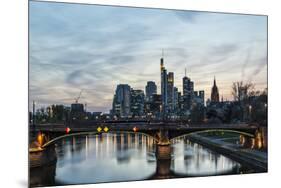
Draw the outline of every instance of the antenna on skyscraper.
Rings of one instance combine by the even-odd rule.
[[[164,49],[162,47],[162,58],[164,58]]]
[[[186,76],[186,67],[185,69],[185,78]]]

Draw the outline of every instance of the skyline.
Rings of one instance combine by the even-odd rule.
[[[154,81],[157,85],[157,93],[160,93],[160,59],[164,48],[164,63],[167,70],[175,73],[175,85],[182,93],[182,79],[186,67],[188,76],[195,84],[194,90],[205,90],[206,99],[210,98],[210,92],[215,75],[220,95],[228,99],[232,98],[230,93],[232,82],[237,81],[251,81],[256,84],[256,88],[261,90],[267,87],[267,16],[244,15],[203,12],[118,7],[91,5],[38,2],[30,2],[30,55],[29,59],[30,69],[29,75],[30,81],[29,89],[30,95],[30,104],[34,100],[39,102],[39,105],[48,105],[57,103],[70,105],[78,95],[81,89],[86,89],[81,100],[82,104],[86,102],[89,111],[98,111],[107,112],[111,109],[114,92],[118,84],[129,84],[132,88],[145,90],[146,81]]]

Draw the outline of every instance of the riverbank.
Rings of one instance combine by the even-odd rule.
[[[234,144],[227,143],[221,140],[216,139],[198,135],[199,134],[193,134],[188,137],[189,141],[195,142],[199,144],[224,155],[242,164],[251,168],[253,168],[258,172],[267,172],[268,168],[267,155],[267,153],[251,149],[240,147]]]

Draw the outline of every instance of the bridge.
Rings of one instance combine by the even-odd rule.
[[[146,134],[156,139],[157,143],[169,142],[170,140],[180,136],[187,135],[192,133],[209,132],[221,132],[219,131],[239,133],[248,137],[254,137],[258,129],[258,126],[256,126],[245,124],[201,124],[195,125],[181,124],[174,122],[136,122],[104,122],[96,124],[73,125],[70,127],[68,127],[64,124],[38,124],[31,128],[31,132],[39,132],[43,133],[48,136],[48,140],[50,143],[54,143],[54,141],[61,137],[69,136],[73,134],[78,134],[97,133],[95,134],[104,133],[109,133],[132,132],[136,132]]]
[[[34,132],[41,132],[49,136],[49,142],[52,143],[56,140],[62,136],[69,136],[73,134],[78,134],[97,133],[95,134],[104,133],[109,133],[132,132],[136,132],[144,134],[151,136],[156,139],[158,143],[164,142],[168,142],[172,139],[185,135],[193,133],[210,132],[222,132],[220,131],[238,133],[244,135],[248,137],[254,137],[258,129],[258,126],[253,126],[246,124],[204,124],[198,125],[178,124],[174,122],[165,123],[165,122],[146,123],[142,122],[121,122],[117,123],[107,122],[97,124],[91,125],[83,125],[67,127],[65,124],[40,124],[36,125],[34,129],[31,130]],[[69,128],[69,132],[66,131],[66,128]]]
[[[249,138],[254,138],[257,132],[258,128],[257,126],[253,126],[246,124],[213,124],[191,125],[181,123],[173,122],[142,122],[138,121],[132,122],[122,121],[124,122],[101,122],[91,125],[92,124],[72,125],[70,129],[64,124],[38,124],[33,127],[32,132],[39,132],[44,135],[45,140],[41,138],[40,148],[44,150],[53,145],[59,140],[66,137],[70,136],[92,134],[113,133],[136,132],[141,134],[145,134],[152,137],[156,140],[157,146],[157,159],[171,159],[171,152],[170,141],[175,138],[194,133],[213,132],[228,132],[237,133]]]
[[[227,156],[230,158],[258,171],[262,172],[267,171],[267,162],[265,163],[244,153],[241,153],[239,149],[224,147],[224,145],[218,145],[207,140],[198,140],[200,134],[192,135],[193,133],[216,132],[226,132],[237,133],[244,136],[246,143],[252,143],[252,140],[255,140],[260,133],[260,127],[256,125],[240,124],[212,124],[190,125],[185,123],[167,122],[130,122],[125,121],[121,122],[102,122],[94,124],[84,124],[68,126],[64,124],[38,124],[31,128],[31,132],[40,133],[37,138],[40,138],[41,142],[40,147],[34,150],[30,149],[29,155],[30,159],[30,167],[37,170],[42,168],[33,168],[34,167],[38,167],[55,166],[57,159],[57,155],[55,149],[55,143],[64,138],[72,136],[85,135],[94,135],[116,133],[138,133],[153,137],[156,142],[156,149],[155,154],[157,162],[156,165],[156,173],[147,179],[157,179],[179,177],[187,177],[180,174],[175,174],[170,168],[172,160],[172,148],[171,146],[172,140],[185,135],[191,135],[188,139],[198,143]],[[45,142],[42,135],[45,135],[46,139]]]

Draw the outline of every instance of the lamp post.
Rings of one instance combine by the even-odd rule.
[[[252,107],[253,106],[249,105],[249,120],[251,121],[252,118],[251,117],[252,111]]]
[[[33,103],[32,107],[33,105],[32,110],[32,126],[33,132],[32,130],[33,134],[32,136],[35,136],[36,135],[35,130],[35,104],[36,106],[35,101],[33,101]]]
[[[160,104],[159,108],[160,106],[160,115],[162,122],[164,118],[164,116],[162,110],[162,105]]]

